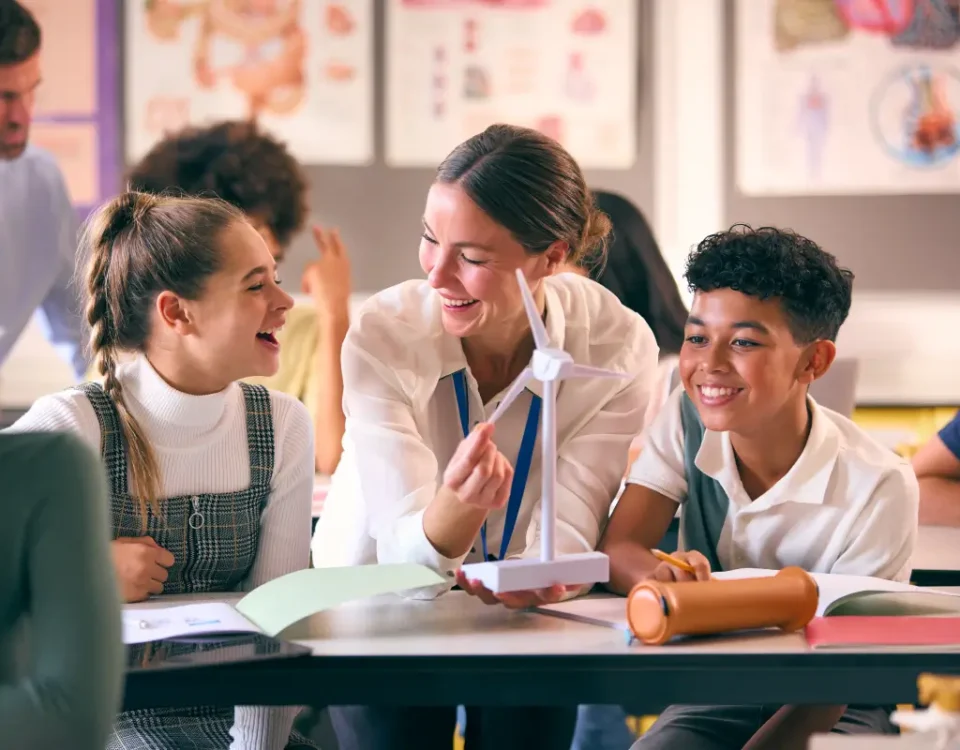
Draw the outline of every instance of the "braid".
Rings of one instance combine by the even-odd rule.
[[[161,515],[159,504],[159,480],[157,464],[151,447],[125,402],[122,386],[116,375],[117,355],[117,331],[114,307],[111,303],[108,280],[114,245],[120,242],[119,234],[126,228],[124,220],[135,217],[136,205],[129,204],[116,206],[105,227],[93,238],[91,255],[87,276],[88,301],[86,314],[87,322],[91,330],[90,347],[95,359],[98,373],[103,377],[103,389],[117,408],[127,449],[127,456],[131,477],[131,492],[136,496],[140,511],[142,531],[147,531],[148,505],[157,515]]]
[[[106,287],[111,249],[107,242],[101,241],[94,250],[88,270],[88,281],[87,285],[88,301],[86,313],[87,322],[90,328],[90,348],[96,360],[97,372],[105,378],[105,389],[109,391],[112,385],[116,383],[114,372],[115,362],[114,349],[115,345],[113,328]]]

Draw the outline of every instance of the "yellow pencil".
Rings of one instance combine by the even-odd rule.
[[[654,549],[650,551],[658,560],[665,562],[683,571],[691,574],[695,574],[695,570],[693,566],[686,562],[669,554],[657,549]]]

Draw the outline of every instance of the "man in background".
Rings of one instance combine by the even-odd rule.
[[[32,14],[15,0],[0,0],[0,367],[5,360],[35,311],[46,336],[61,357],[69,363],[77,379],[82,379],[87,368],[83,344],[84,329],[79,312],[79,301],[73,283],[77,235],[77,215],[71,204],[62,175],[52,155],[29,143],[29,131],[36,93],[41,81],[41,31]]]

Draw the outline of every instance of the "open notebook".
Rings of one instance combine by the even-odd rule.
[[[905,615],[928,616],[960,616],[960,594],[919,587],[872,577],[813,573],[819,588],[819,602],[816,616],[901,616]],[[626,599],[620,596],[599,594],[556,604],[537,607],[536,612],[602,626],[611,627],[629,632],[626,615]],[[722,580],[774,576],[778,571],[763,569],[746,568],[715,573],[714,578]]]
[[[331,568],[306,569],[291,573],[259,586],[234,604],[214,600],[166,607],[135,605],[125,606],[123,612],[123,640],[126,645],[165,639],[181,639],[247,633],[275,636],[291,625],[311,615],[349,601],[445,583],[444,579],[433,570],[417,564],[387,564]]]

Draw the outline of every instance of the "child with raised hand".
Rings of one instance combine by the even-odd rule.
[[[817,404],[808,394],[809,385],[827,371],[836,356],[836,334],[849,312],[853,275],[814,242],[791,231],[737,226],[705,238],[687,260],[686,279],[695,295],[679,357],[681,383],[646,432],[643,450],[628,472],[625,489],[600,545],[610,556],[612,588],[625,594],[640,580],[703,580],[713,571],[750,567],[776,569],[796,565],[810,572],[855,574],[906,581],[917,532],[918,485],[908,463],[870,438],[850,420]],[[887,710],[881,707],[671,706],[635,746],[643,750],[678,747],[704,749],[805,747],[805,733],[813,731],[852,733],[892,731]],[[695,569],[691,575],[653,556],[679,505],[681,509],[681,551],[676,554]]]
[[[138,601],[150,595],[247,590],[308,565],[314,456],[310,417],[297,399],[237,380],[276,372],[280,351],[275,337],[293,300],[280,288],[273,259],[262,238],[237,209],[220,200],[171,198],[128,191],[98,210],[86,229],[88,318],[94,352],[103,380],[39,399],[12,429],[18,431],[74,431],[101,452],[109,476],[114,566],[126,601]],[[143,710],[121,713],[108,749],[193,747],[270,750],[307,745],[289,744],[295,708],[199,708]],[[134,353],[131,361],[117,365],[120,352]]]

